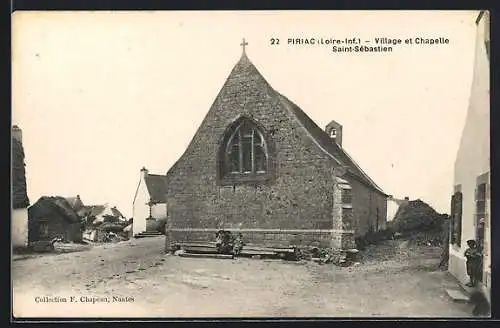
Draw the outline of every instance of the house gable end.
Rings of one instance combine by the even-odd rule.
[[[137,185],[136,191],[134,195],[133,205],[136,204],[137,199],[139,191],[140,191],[140,189],[144,182],[143,181],[144,179],[142,175],[141,176]]]

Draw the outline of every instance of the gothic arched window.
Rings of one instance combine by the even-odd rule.
[[[265,173],[267,168],[267,163],[266,146],[264,138],[262,134],[256,126],[247,121],[243,121],[234,131],[231,135],[226,145],[225,155],[226,173]]]
[[[267,142],[262,130],[251,119],[242,118],[233,124],[227,131],[219,153],[220,177],[234,182],[242,179],[246,181],[267,177],[270,169],[269,152]]]

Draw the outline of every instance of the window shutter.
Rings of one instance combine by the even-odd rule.
[[[478,205],[479,195],[479,188],[476,187],[474,192],[475,210],[474,214],[473,215],[473,226],[475,227],[476,231],[476,236],[477,234],[477,230],[478,226],[477,221],[478,223],[478,215],[479,217],[478,209],[479,203]]]
[[[456,196],[454,193],[451,198],[451,206],[450,213],[449,230],[450,242],[452,245],[455,241],[455,219],[456,215],[455,211],[456,205]]]
[[[456,245],[461,246],[462,225],[462,202],[463,196],[461,192],[458,192],[456,198],[457,198],[456,209],[457,214],[456,221]]]

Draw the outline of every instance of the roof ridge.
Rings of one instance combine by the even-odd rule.
[[[223,96],[233,78],[238,78],[238,74],[246,68],[251,70],[250,74],[256,75],[265,84],[266,90],[266,95],[272,99],[272,95],[268,91],[275,92],[273,88],[252,62],[247,55],[245,51],[234,65],[225,79],[214,100],[210,106],[208,111],[203,119],[199,125],[198,128],[190,140],[187,146],[182,153],[177,159],[171,166],[167,172],[165,176],[174,171],[180,161],[185,155],[193,144],[193,142],[196,138],[200,128],[206,121],[210,112],[215,108]]]
[[[244,81],[247,81],[262,91],[262,96],[269,97],[268,99],[288,112],[296,122],[302,128],[313,143],[317,146],[331,159],[341,166],[346,168],[357,180],[376,191],[386,195],[382,190],[361,168],[350,156],[327,135],[325,131],[321,128],[297,105],[274,89],[248,57],[244,51],[240,58],[231,71],[217,95],[208,112],[203,120],[181,156],[177,160],[170,168],[164,177],[166,177],[175,170],[179,162],[190,150],[194,141],[197,137],[201,127],[205,124],[211,112],[217,109],[218,104],[224,97],[227,92],[233,92],[227,87],[232,87]]]
[[[344,148],[340,148],[341,150],[351,161],[363,175],[363,176],[371,182],[374,186],[376,188],[380,191],[383,192],[383,191],[370,177],[357,163],[347,152]]]
[[[353,175],[366,180],[365,182],[381,193],[386,194],[366,173],[342,147],[340,147],[331,141],[324,130],[319,127],[314,120],[309,117],[299,106],[285,96],[276,91],[275,91],[281,103],[293,116],[305,130],[314,143],[326,154],[340,165],[346,167]],[[329,146],[336,147],[347,159],[358,172],[353,171],[349,164],[342,161],[324,147],[315,136],[314,137],[309,129],[297,115],[300,110],[301,117],[302,116],[309,121],[313,128],[318,129],[324,138],[328,138]]]
[[[330,157],[335,160],[338,164],[342,165],[342,163],[329,152],[321,146],[317,140],[312,136],[310,132],[296,115],[286,102],[281,101],[283,100],[283,99],[287,101],[292,105],[299,107],[295,104],[285,96],[275,90],[276,93],[280,101],[280,103],[284,105],[284,106],[292,115],[299,124],[299,125],[303,127],[307,134],[318,147]]]

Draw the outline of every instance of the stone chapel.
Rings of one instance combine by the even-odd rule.
[[[166,182],[167,189],[166,200],[167,204],[166,245],[167,251],[176,242],[212,241],[216,232],[222,229],[241,233],[247,243],[273,247],[294,245],[299,246],[315,245],[337,249],[354,248],[354,237],[386,228],[387,196],[347,153],[342,146],[342,126],[334,120],[323,130],[298,106],[271,87],[247,56],[243,41],[243,52],[184,153],[167,173]]]

